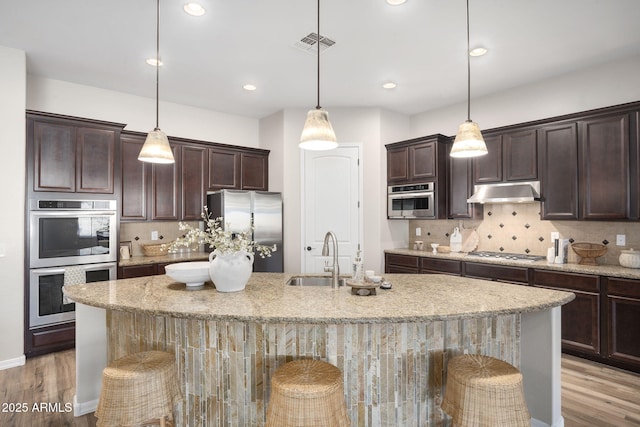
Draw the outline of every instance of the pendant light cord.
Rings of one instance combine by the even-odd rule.
[[[470,49],[470,39],[469,32],[470,34],[469,25],[469,0],[466,0],[466,18],[467,40],[467,49],[466,53],[467,61],[467,96],[468,100],[467,107],[467,121],[471,123],[470,114],[470,57],[469,53]]]
[[[160,0],[157,0],[157,5],[156,28],[156,127],[155,125],[156,130],[159,129],[159,69],[160,65],[159,54],[159,23],[160,15],[159,10],[160,4]]]
[[[317,0],[317,42],[316,40],[317,46],[317,102],[316,109],[321,109],[320,102],[320,0]]]

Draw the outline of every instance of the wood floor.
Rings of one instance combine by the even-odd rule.
[[[28,359],[25,366],[0,371],[0,427],[61,427],[65,426],[92,427],[96,425],[96,418],[91,414],[75,418],[73,414],[73,397],[75,393],[75,350],[69,350]],[[617,427],[640,426],[640,375],[612,368],[563,354],[562,365],[562,412],[566,427]]]

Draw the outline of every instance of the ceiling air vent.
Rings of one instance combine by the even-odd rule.
[[[300,39],[299,41],[295,42],[294,46],[308,53],[317,54],[316,41],[317,43],[317,33],[313,32],[305,36]],[[327,49],[331,47],[335,44],[335,41],[325,36],[320,35],[320,53]]]

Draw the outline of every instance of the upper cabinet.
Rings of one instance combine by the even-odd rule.
[[[481,184],[508,181],[529,181],[538,179],[538,157],[536,131],[534,127],[514,130],[485,132],[484,136],[488,154],[473,159],[474,183]]]
[[[268,150],[228,146],[172,137],[168,138],[174,152],[175,164],[151,164],[138,161],[137,156],[145,141],[146,134],[134,132],[123,132],[121,140],[122,159],[121,210],[121,221],[179,220],[200,220],[206,200],[207,192],[226,188],[268,191]]]
[[[638,219],[638,208],[639,200],[637,111],[614,111],[595,115],[580,117],[560,123],[543,126],[539,129],[540,149],[539,153],[542,160],[542,218],[552,220],[562,219],[595,220],[613,220]]]
[[[387,153],[387,181],[388,185],[397,184],[405,184],[431,182],[441,178],[444,184],[446,180],[447,160],[446,162],[447,150],[446,145],[450,139],[443,135],[437,134],[426,137],[399,142],[386,145]]]
[[[115,186],[117,145],[121,129],[125,126],[119,124],[78,119],[69,117],[37,112],[27,112],[27,144],[30,191],[43,192],[82,193],[113,194]]]

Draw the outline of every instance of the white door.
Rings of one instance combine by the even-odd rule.
[[[361,230],[362,218],[360,203],[362,190],[359,160],[360,146],[346,144],[330,151],[304,151],[302,212],[303,244],[302,271],[307,274],[324,273],[325,260],[331,262],[333,255],[333,244],[329,240],[329,257],[322,257],[322,248],[325,235],[328,231],[334,231],[338,241],[339,266],[342,274],[350,274],[352,262],[361,239]]]

